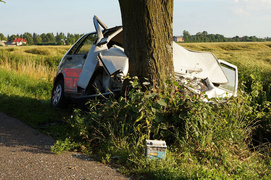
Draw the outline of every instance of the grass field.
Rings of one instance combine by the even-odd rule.
[[[222,59],[238,66],[239,72],[239,87],[238,98],[231,99],[227,105],[215,107],[192,99],[183,99],[182,95],[177,93],[173,94],[170,90],[162,91],[155,89],[149,92],[134,91],[130,96],[130,100],[110,100],[102,106],[100,102],[93,101],[88,112],[81,111],[71,106],[63,110],[54,110],[50,108],[50,98],[52,86],[52,79],[55,74],[57,66],[62,57],[69,48],[68,46],[33,46],[11,47],[0,47],[0,111],[17,118],[59,140],[53,148],[54,152],[77,149],[91,155],[93,153],[102,163],[114,165],[123,173],[142,179],[271,179],[271,151],[270,147],[271,127],[271,42],[259,43],[184,43],[180,45],[193,50],[212,52],[218,59]],[[163,161],[146,161],[143,154],[143,141],[148,135],[153,138],[166,140],[168,146],[167,159]]]

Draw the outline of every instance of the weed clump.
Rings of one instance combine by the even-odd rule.
[[[210,178],[218,177],[223,178],[258,178],[262,176],[258,174],[268,168],[266,164],[259,168],[257,163],[262,160],[261,156],[255,151],[251,151],[252,143],[252,136],[257,124],[257,113],[259,109],[254,104],[257,99],[259,89],[252,89],[252,93],[248,94],[241,91],[238,98],[231,98],[224,104],[220,104],[214,100],[214,104],[205,103],[200,96],[192,95],[186,91],[176,83],[168,81],[163,88],[159,88],[154,85],[149,87],[142,87],[137,78],[133,78],[130,85],[132,89],[125,96],[118,99],[95,100],[89,103],[88,107],[88,111],[76,110],[73,116],[69,120],[72,129],[69,138],[73,141],[78,142],[82,142],[84,149],[90,151],[98,156],[103,163],[120,164],[126,166],[121,171],[137,174],[137,175],[144,174],[144,177],[156,179],[165,179],[199,178],[199,177]],[[144,154],[144,139],[152,139],[165,140],[169,148],[166,160],[162,161],[146,161]],[[268,171],[262,174],[270,177],[270,172]],[[176,88],[171,88],[173,83]]]

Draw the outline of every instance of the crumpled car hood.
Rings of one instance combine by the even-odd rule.
[[[213,83],[221,84],[225,84],[229,82],[224,72],[220,66],[218,61],[217,59],[212,53],[208,52],[200,52],[189,50],[181,46],[174,42],[173,43],[173,55],[174,71],[177,77],[178,76],[183,76],[187,77],[192,76],[202,79],[209,78],[209,80]]]

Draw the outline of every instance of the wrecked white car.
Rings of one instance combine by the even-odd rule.
[[[203,94],[207,95],[207,98],[204,98],[204,101],[208,101],[212,98],[219,98],[224,99],[233,96],[237,96],[238,80],[238,70],[236,66],[222,60],[218,60],[212,53],[208,52],[202,52],[194,51],[186,49],[179,45],[173,42],[173,59],[175,75],[177,81],[191,91],[196,94]]]
[[[51,98],[51,106],[57,108],[65,105],[67,97],[79,102],[83,99],[88,99],[99,96],[106,96],[111,94],[120,92],[123,82],[123,78],[128,75],[129,62],[128,57],[125,55],[123,47],[123,30],[121,26],[109,28],[95,16],[93,17],[95,32],[89,33],[84,35],[69,49],[62,59],[58,67],[56,76],[54,78],[54,85]],[[222,97],[236,96],[238,79],[237,74],[237,67],[221,60],[217,60],[212,53],[192,51],[184,48],[173,42],[173,53],[174,69],[177,81],[183,84],[194,93],[200,94],[205,93],[209,98],[216,97]]]

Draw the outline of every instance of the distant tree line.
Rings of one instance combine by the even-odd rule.
[[[52,34],[54,33],[49,33],[45,34],[45,33],[40,34],[34,33],[32,34],[27,32],[23,34],[18,34],[8,35],[6,38],[1,32],[0,35],[0,41],[4,40],[10,42],[14,40],[16,38],[22,38],[26,40],[28,46],[29,45],[70,45],[75,43],[78,38],[82,36],[82,34],[75,34],[67,33],[67,35],[61,32],[62,33],[56,33],[56,35]]]
[[[190,35],[190,33],[188,31],[184,30],[183,32],[183,36],[184,42],[258,42],[271,41],[271,37],[261,38],[259,38],[255,36],[245,36],[241,37],[237,36],[229,38],[224,36],[220,34],[208,34],[208,32],[207,31],[199,32],[195,35]]]
[[[24,39],[27,41],[27,45],[71,45],[75,43],[77,39],[83,35],[84,34],[75,34],[67,33],[67,35],[61,32],[62,33],[56,33],[56,36],[52,33],[44,33],[40,34],[34,33],[32,34],[27,32],[23,34],[18,34],[8,35],[6,38],[1,32],[0,35],[0,41],[8,41],[10,42],[19,37]],[[271,37],[261,38],[259,38],[255,36],[245,36],[241,37],[237,36],[229,38],[230,37],[224,37],[223,35],[219,34],[208,34],[208,32],[207,31],[199,32],[195,35],[191,35],[188,31],[184,30],[183,32],[183,36],[184,42],[258,42],[271,41]],[[95,39],[95,37],[93,37],[93,42]]]

